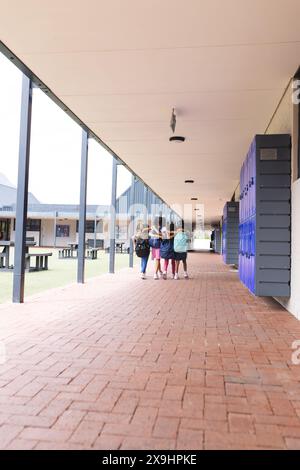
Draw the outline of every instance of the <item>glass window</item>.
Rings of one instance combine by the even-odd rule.
[[[56,237],[69,237],[70,233],[70,226],[68,225],[56,225]]]
[[[39,232],[41,229],[41,219],[27,219],[26,226],[26,230],[27,232],[32,231],[36,232],[35,231]],[[16,221],[14,218],[13,226],[13,230],[15,231]]]
[[[95,229],[95,221],[93,220],[86,220],[85,232],[88,233],[94,233]],[[79,222],[77,219],[76,224],[76,233],[78,233],[79,229]]]
[[[39,219],[28,219],[27,222],[26,227],[26,231],[35,231],[39,232],[41,228],[41,220]]]

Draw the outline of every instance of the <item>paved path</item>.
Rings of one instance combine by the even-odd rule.
[[[109,449],[139,449],[300,448],[300,366],[291,364],[292,342],[300,337],[300,322],[274,302],[255,298],[240,284],[235,273],[222,264],[219,256],[211,254],[190,254],[189,259],[191,280],[140,280],[136,270],[125,270],[115,275],[106,275],[90,281],[84,285],[73,285],[36,296],[22,305],[1,305],[0,310],[0,338],[6,346],[6,361],[0,367],[0,448],[11,449]]]

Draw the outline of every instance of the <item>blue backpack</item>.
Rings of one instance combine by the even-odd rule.
[[[179,232],[175,235],[174,240],[174,251],[178,253],[186,253],[188,248],[188,240],[187,236],[185,232]]]
[[[160,252],[160,254],[161,258],[166,259],[174,259],[174,253],[173,244],[173,240],[171,239],[165,239],[161,241]]]
[[[150,247],[157,249],[160,248],[161,245],[160,230],[159,231],[156,229],[154,229],[150,231],[149,236],[149,243]],[[154,233],[154,237],[153,235]]]
[[[150,247],[155,248],[160,248],[161,244],[161,239],[158,237],[150,237],[149,239],[149,243]]]

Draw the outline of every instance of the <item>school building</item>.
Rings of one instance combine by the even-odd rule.
[[[79,215],[79,205],[63,204],[41,204],[34,195],[29,192],[28,197],[28,204],[26,230],[26,237],[32,239],[38,247],[63,247],[71,243],[78,243]],[[134,228],[140,223],[150,223],[161,216],[162,224],[170,220],[170,213],[164,203],[145,187],[141,181],[136,179],[132,182],[134,197]],[[110,241],[110,222],[111,214],[109,205],[87,205],[85,232],[85,241],[91,245],[95,242],[95,246],[105,249],[109,247]],[[17,190],[3,175],[0,181],[0,232],[5,240],[15,241],[15,226]],[[116,199],[115,211],[116,215],[116,241],[124,243],[124,248],[128,250],[130,243],[130,196],[131,186]]]

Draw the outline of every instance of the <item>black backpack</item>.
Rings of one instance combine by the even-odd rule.
[[[149,241],[141,238],[139,238],[136,240],[135,247],[135,252],[138,258],[139,256],[140,258],[149,256],[150,250]]]

